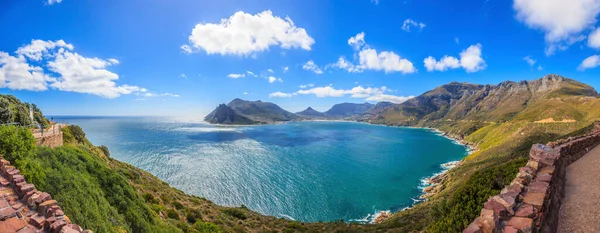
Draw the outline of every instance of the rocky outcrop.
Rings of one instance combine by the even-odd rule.
[[[0,156],[0,232],[5,233],[17,232],[22,233],[37,233],[41,232],[60,233],[91,233],[91,230],[84,230],[78,225],[71,223],[70,219],[66,216],[56,200],[52,199],[51,195],[45,192],[38,191],[33,184],[27,183],[20,171],[10,164],[11,163]]]
[[[581,157],[600,143],[600,124],[596,123],[592,132],[578,137],[572,137],[551,142],[546,145],[538,144],[533,145],[529,153],[530,158],[525,167],[521,167],[516,177],[511,184],[503,189],[500,194],[489,198],[478,216],[462,233],[517,232],[523,233],[532,232],[556,232],[560,208],[564,194],[565,175],[567,166]]]

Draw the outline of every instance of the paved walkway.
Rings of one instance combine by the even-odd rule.
[[[577,233],[600,232],[600,146],[598,146],[576,161],[567,167],[565,190],[565,197],[560,210],[560,214],[558,230],[559,233]]]

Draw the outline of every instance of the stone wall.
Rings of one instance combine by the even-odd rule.
[[[38,191],[33,184],[27,183],[20,171],[10,164],[11,163],[0,156],[0,232],[38,233],[39,232],[62,233],[91,233],[91,230],[84,230],[78,225],[71,223],[70,219],[66,216],[56,201],[52,199],[51,195],[45,192]]]
[[[63,132],[59,132],[55,134],[51,134],[36,138],[36,146],[45,146],[53,148],[64,145],[63,144]]]
[[[515,179],[497,195],[489,198],[478,216],[462,233],[479,233],[504,232],[508,233],[517,232],[521,233],[534,232],[556,232],[560,208],[564,197],[564,191],[566,167],[584,155],[600,143],[600,124],[596,123],[591,133],[551,142],[546,145],[538,144],[533,145],[530,151],[530,158],[525,167],[521,167]]]

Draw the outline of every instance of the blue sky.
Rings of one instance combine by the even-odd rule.
[[[271,101],[290,111],[299,111],[309,106],[324,111],[336,103],[351,102],[401,101],[452,81],[486,84],[495,84],[507,80],[519,81],[536,79],[551,73],[563,75],[600,88],[599,69],[600,30],[596,31],[600,0],[474,0],[452,1],[439,0],[403,1],[382,0],[326,1],[317,0],[295,1],[282,0],[240,1],[124,1],[46,0],[12,1],[0,2],[0,93],[12,94],[25,101],[36,103],[47,115],[172,115],[202,117],[220,103],[226,103],[235,98]]]

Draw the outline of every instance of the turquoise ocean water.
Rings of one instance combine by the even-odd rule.
[[[186,193],[204,197],[220,205],[233,206],[244,205],[251,209],[264,214],[304,221],[331,221],[343,219],[347,221],[367,221],[377,212],[387,210],[394,212],[413,205],[421,193],[423,179],[443,170],[441,164],[462,159],[467,153],[466,148],[429,130],[423,129],[390,127],[348,122],[302,122],[274,125],[227,127],[210,125],[200,122],[163,118],[121,117],[54,117],[55,121],[79,125],[94,144],[108,146],[112,157],[145,170]]]

